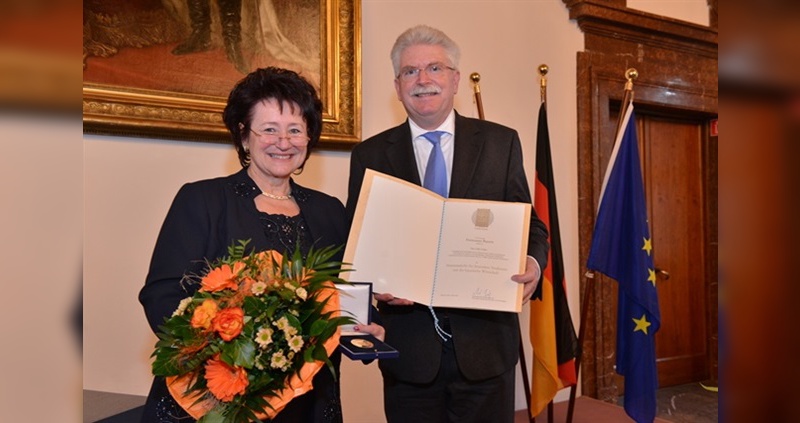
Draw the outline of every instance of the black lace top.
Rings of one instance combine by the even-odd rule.
[[[289,216],[278,214],[261,213],[260,219],[264,229],[265,234],[270,244],[268,248],[283,253],[291,254],[299,243],[301,252],[305,258],[311,246],[311,236],[305,221],[301,214],[294,216]]]
[[[305,257],[311,246],[311,235],[307,225],[301,213],[296,216],[289,216],[259,212],[259,217],[263,226],[268,245],[266,249],[272,249],[282,253],[287,252],[292,254],[299,240],[300,250]],[[237,183],[232,187],[236,195],[247,200],[252,200],[259,195],[260,191],[254,182],[248,177],[245,181]],[[299,205],[307,200],[307,192],[301,188],[294,187],[292,194]]]

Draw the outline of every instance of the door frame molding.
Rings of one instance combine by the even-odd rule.
[[[616,403],[622,380],[615,372],[616,283],[605,283],[601,274],[589,280],[585,264],[588,257],[602,178],[612,150],[616,128],[611,119],[619,108],[622,99],[626,68],[635,67],[640,75],[634,83],[636,108],[654,113],[702,119],[716,117],[718,104],[717,63],[718,39],[717,20],[717,0],[709,0],[710,23],[708,27],[638,11],[626,7],[625,0],[563,0],[569,10],[570,19],[575,20],[584,33],[584,51],[577,53],[578,180],[580,289],[583,294],[588,283],[595,283],[586,318],[582,318],[585,325],[581,364],[582,394]],[[716,298],[717,264],[716,138],[706,145],[704,153],[704,193],[706,206],[705,223],[710,232],[706,240],[707,254],[706,275],[711,287],[707,294],[709,299],[709,316],[717,316]],[[713,346],[709,351],[712,374],[716,374],[717,358],[716,350]],[[716,345],[716,324],[709,324],[711,345]]]

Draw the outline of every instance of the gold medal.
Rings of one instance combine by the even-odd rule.
[[[353,338],[355,339],[350,340],[350,343],[355,346],[361,348],[370,348],[374,347],[374,344],[370,341],[363,339],[357,338]]]

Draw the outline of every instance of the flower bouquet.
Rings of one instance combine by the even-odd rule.
[[[312,389],[311,379],[326,364],[333,373],[334,369],[328,357],[338,346],[340,325],[353,323],[352,318],[339,315],[339,297],[334,282],[344,282],[337,276],[343,263],[330,261],[340,248],[328,247],[310,251],[305,260],[297,248],[290,258],[275,251],[245,253],[248,241],[240,241],[228,248],[228,256],[207,264],[210,270],[200,279],[200,287],[194,295],[183,300],[170,318],[160,327],[152,367],[154,375],[166,377],[168,389],[177,402],[193,417],[204,423],[251,421],[273,418],[292,399]]]

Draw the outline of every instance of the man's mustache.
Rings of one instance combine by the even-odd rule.
[[[441,88],[435,85],[425,85],[423,86],[417,86],[412,89],[410,93],[413,96],[424,94],[441,94]]]

